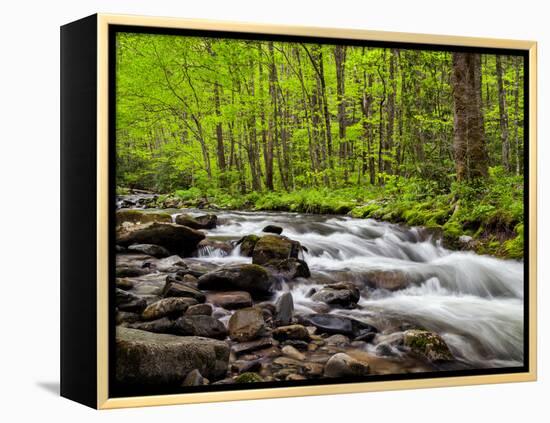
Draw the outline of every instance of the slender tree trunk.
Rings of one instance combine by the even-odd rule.
[[[270,60],[269,71],[269,91],[272,101],[272,105],[273,109],[270,116],[268,126],[268,137],[265,155],[266,187],[269,191],[274,189],[273,180],[273,148],[276,136],[277,124],[276,117],[277,119],[277,106],[276,83],[277,76],[274,58],[273,42],[269,42],[268,48]]]
[[[345,73],[346,51],[346,47],[341,45],[334,46],[334,53],[337,84],[336,83],[337,92],[338,114],[337,118],[339,127],[339,149],[340,165],[343,166],[344,172],[344,182],[348,182],[348,173],[347,162],[349,153],[348,148],[349,147],[346,138],[346,115],[345,92]]]
[[[222,120],[220,106],[220,99],[219,86],[216,82],[214,85],[214,97],[216,120],[217,118],[216,127],[217,150],[218,168],[221,173],[225,172],[226,166],[224,144],[223,137]],[[221,187],[226,185],[225,179],[222,175],[221,180]]]
[[[521,164],[520,157],[519,127],[519,96],[520,74],[520,63],[521,58],[515,58],[514,64],[515,70],[514,98],[514,132],[515,166],[515,171],[516,175],[520,175]]]
[[[506,92],[503,81],[503,71],[501,57],[500,55],[496,55],[496,70],[498,90],[499,106],[499,117],[501,137],[502,164],[506,171],[510,172],[510,147],[508,129],[508,117],[506,101]]]

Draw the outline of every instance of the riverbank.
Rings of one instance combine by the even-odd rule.
[[[176,208],[195,207],[225,210],[282,211],[321,214],[346,215],[358,218],[370,218],[386,222],[424,227],[442,239],[446,247],[455,250],[469,250],[502,258],[523,259],[524,239],[523,178],[505,176],[497,169],[492,169],[490,177],[484,185],[475,186],[454,184],[448,193],[423,180],[407,180],[391,179],[384,187],[372,186],[336,189],[303,189],[291,192],[253,192],[245,194],[212,188],[202,189],[177,190],[169,194],[151,195],[148,200],[141,203],[142,207]],[[127,194],[131,190],[119,188],[119,194]]]

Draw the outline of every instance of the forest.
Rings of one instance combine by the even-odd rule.
[[[116,40],[116,177],[118,194],[138,189],[159,194],[158,201],[176,199],[189,207],[207,203],[212,208],[290,211],[310,213],[343,214],[429,228],[441,234],[449,247],[473,249],[477,252],[518,259],[523,259],[524,125],[524,60],[522,56],[295,42],[128,33],[118,33]]]

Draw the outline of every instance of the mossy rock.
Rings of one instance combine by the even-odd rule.
[[[285,237],[276,235],[265,235],[259,239],[255,245],[252,256],[254,264],[264,264],[272,260],[283,260],[289,258],[298,258],[299,251],[301,250],[301,244],[297,241],[291,240]]]
[[[253,383],[262,382],[264,381],[262,377],[258,374],[254,372],[245,372],[236,377],[235,380],[236,383]]]
[[[247,256],[248,257],[252,257],[254,249],[254,248],[260,237],[256,235],[248,235],[240,239],[238,243],[240,245],[240,249],[241,255]]]
[[[454,359],[454,358],[447,345],[443,339],[437,334],[424,330],[418,329],[406,330],[404,336],[404,345],[409,347],[413,352],[421,355],[432,362],[450,361]]]
[[[166,223],[171,223],[172,219],[170,214],[162,212],[155,212],[132,209],[121,209],[116,211],[116,226],[121,226],[125,223],[129,223],[135,225],[144,224],[153,222]]]

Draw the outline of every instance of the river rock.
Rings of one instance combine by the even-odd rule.
[[[115,294],[115,303],[118,310],[132,312],[141,313],[147,306],[145,299],[139,297],[131,293],[117,288]]]
[[[204,303],[206,299],[206,295],[199,290],[188,285],[179,282],[167,276],[165,285],[162,292],[164,297],[186,297],[195,299],[199,303]]]
[[[184,380],[182,384],[182,386],[186,387],[189,386],[201,386],[208,385],[209,383],[208,379],[207,379],[203,377],[198,369],[195,369],[190,372],[187,375]]]
[[[410,348],[414,352],[423,356],[431,362],[452,361],[454,358],[447,345],[443,339],[437,334],[428,331],[416,329],[404,331],[403,338],[404,345]]]
[[[134,244],[153,244],[163,246],[173,253],[188,256],[192,254],[196,249],[197,244],[205,237],[204,233],[184,226],[170,223],[159,223],[156,222],[138,226],[121,235],[117,239],[117,243],[123,246],[128,246]]]
[[[330,334],[341,334],[355,338],[361,335],[371,333],[375,334],[379,330],[370,325],[351,318],[329,314],[314,314],[302,318],[304,322],[317,328],[319,332]]]
[[[174,326],[174,321],[167,317],[163,317],[158,319],[150,321],[142,322],[136,322],[125,325],[130,328],[137,329],[144,331],[156,333],[170,334],[174,334],[175,331]]]
[[[236,264],[238,265],[227,266],[210,272],[200,277],[198,281],[198,288],[205,290],[243,290],[253,294],[264,295],[269,294],[273,291],[274,281],[263,267],[252,264]]]
[[[249,257],[252,257],[254,248],[260,237],[256,235],[247,235],[240,239],[237,243],[237,245],[240,245],[240,251],[241,255]]]
[[[197,300],[193,298],[183,297],[173,297],[169,298],[165,298],[153,303],[146,307],[142,314],[142,318],[145,320],[154,320],[165,316],[173,318],[181,316],[190,306],[197,304]]]
[[[368,375],[369,371],[369,364],[361,362],[344,353],[337,353],[330,358],[327,362],[324,369],[324,376],[329,378],[342,377],[359,377]]]
[[[244,291],[229,291],[225,292],[215,292],[208,293],[206,298],[208,302],[220,307],[230,310],[238,309],[252,306],[252,297],[248,292]]]
[[[140,315],[137,313],[122,311],[117,311],[115,320],[117,325],[124,323],[132,323],[136,322],[140,320]]]
[[[175,220],[177,224],[186,226],[190,228],[197,229],[214,229],[217,224],[217,216],[213,214],[209,214],[197,216],[194,217],[187,214],[181,214],[177,216]]]
[[[347,282],[341,282],[328,285],[312,295],[312,300],[326,303],[326,304],[338,306],[346,308],[354,308],[359,300],[360,296],[359,290],[353,283]]]
[[[225,342],[211,339],[196,337],[185,337],[163,334],[157,334],[129,328],[117,327],[116,332],[116,354],[115,377],[118,383],[139,387],[150,386],[179,386],[190,371],[195,369],[199,370],[201,374],[211,380],[217,380],[224,377],[227,371],[229,358],[229,347]]]
[[[273,225],[266,225],[262,230],[262,232],[267,233],[271,233],[279,235],[283,232],[283,228],[279,226]]]
[[[116,278],[116,287],[125,291],[130,290],[134,287],[134,283],[132,280],[125,278]]]
[[[133,277],[137,277],[145,275],[150,273],[150,269],[141,267],[133,265],[117,265],[115,274],[117,278]]]
[[[165,248],[161,246],[152,244],[133,244],[135,245],[130,245],[127,249],[132,252],[137,252],[149,255],[155,257],[160,258],[164,258],[170,256],[170,252]]]
[[[292,321],[294,309],[294,306],[292,294],[289,292],[284,292],[278,299],[275,306],[275,314],[274,316],[275,324],[279,326],[284,326],[289,325]]]
[[[280,341],[291,340],[298,340],[307,341],[310,339],[310,335],[306,328],[301,325],[296,324],[294,325],[282,326],[277,328],[273,330],[272,334],[274,338]]]
[[[366,276],[366,281],[367,285],[377,289],[385,289],[393,291],[404,289],[408,287],[411,283],[411,279],[406,273],[399,271],[386,271],[381,270],[377,271],[373,271],[369,272]]]
[[[239,374],[247,372],[256,372],[261,370],[262,365],[261,360],[258,359],[249,361],[245,360],[237,360],[231,364],[231,371]]]
[[[152,260],[148,262],[150,267],[161,272],[170,273],[175,273],[181,271],[188,272],[189,268],[185,261],[178,255],[171,255],[171,256],[157,260]]]
[[[334,335],[330,336],[324,340],[327,345],[329,345],[344,346],[349,344],[350,340],[347,336],[339,334]]]
[[[229,320],[228,326],[230,338],[234,341],[242,342],[246,341],[250,341],[263,336],[267,334],[267,330],[262,311],[256,308],[251,307],[235,311]]]
[[[272,234],[274,235],[265,235],[259,239],[254,248],[252,256],[254,264],[264,264],[272,260],[282,260],[290,258],[295,258],[296,260],[301,249],[300,243],[298,242],[282,236]]]
[[[224,339],[227,335],[227,330],[223,323],[211,316],[199,315],[186,315],[175,320],[174,325],[174,330],[176,334],[186,336],[196,336],[219,339]]]
[[[185,314],[188,315],[200,315],[211,316],[213,310],[211,305],[209,304],[197,304],[191,306],[186,310]]]
[[[241,354],[273,346],[273,339],[270,337],[265,337],[251,341],[242,342],[232,345],[231,350],[236,354]]]
[[[223,256],[229,255],[233,251],[233,246],[228,243],[211,239],[203,239],[197,246],[199,257],[201,252],[205,252],[209,255],[216,251]]]
[[[297,349],[290,345],[286,345],[281,350],[283,354],[284,355],[291,358],[302,361],[305,360],[306,356],[302,353],[297,350]]]
[[[132,209],[120,209],[116,211],[116,227],[125,226],[125,224],[133,225],[137,225],[149,223],[154,222],[159,222],[170,223],[172,219],[170,214],[162,212],[155,212]]]
[[[308,278],[312,275],[306,262],[300,259],[294,258],[289,258],[281,260],[270,260],[262,265],[269,270],[274,274],[282,277],[288,280],[294,279],[299,277]]]

